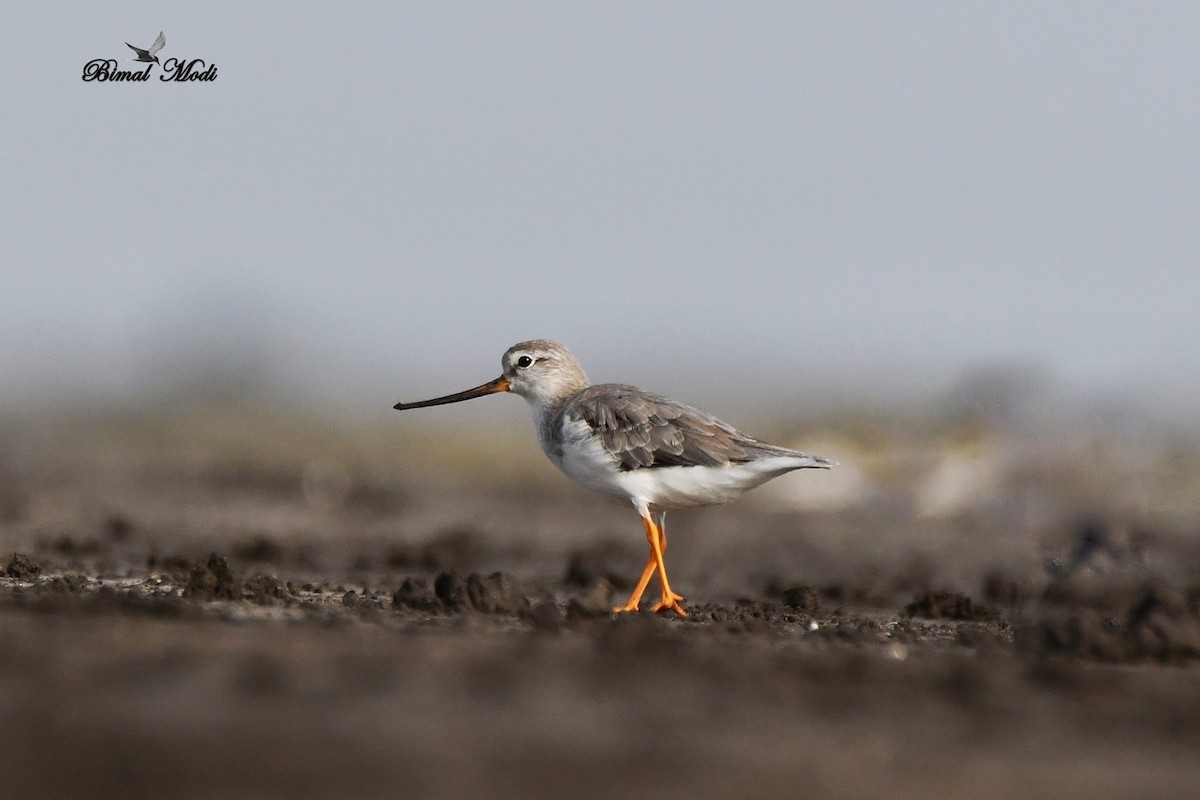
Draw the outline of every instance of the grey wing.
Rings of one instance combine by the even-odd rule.
[[[147,52],[149,56],[153,56],[166,45],[164,33],[160,31],[158,36],[150,47]]]
[[[148,55],[148,51],[142,49],[132,45],[126,42],[127,46],[141,57]]]
[[[617,459],[622,470],[676,466],[719,466],[751,460],[755,442],[719,420],[689,406],[627,386],[609,384],[590,387],[574,399],[568,412],[570,417],[584,421],[597,433],[606,449]]]

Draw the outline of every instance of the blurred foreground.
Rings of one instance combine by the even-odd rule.
[[[868,415],[738,427],[840,460],[832,473],[789,475],[729,506],[669,515],[671,582],[689,598],[687,620],[606,613],[641,570],[645,543],[635,513],[578,491],[542,460],[525,421],[452,430],[335,420],[269,405],[202,405],[7,419],[0,431],[0,737],[7,783],[29,798],[70,796],[214,798],[364,796],[753,796],[1057,798],[1188,796],[1200,782],[1200,462],[1193,439],[1143,425],[1050,427],[987,404],[900,419]]]

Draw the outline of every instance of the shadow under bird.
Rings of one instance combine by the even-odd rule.
[[[829,459],[762,442],[697,409],[625,384],[590,384],[579,363],[564,346],[549,340],[530,340],[513,345],[503,354],[501,377],[463,392],[423,401],[395,404],[394,409],[405,410],[459,402],[493,393],[512,392],[525,398],[531,405],[538,440],[544,453],[562,472],[586,488],[630,501],[642,518],[650,549],[649,559],[629,600],[613,612],[635,611],[655,571],[659,576],[662,594],[652,611],[670,610],[684,616],[688,615],[679,602],[685,599],[670,588],[663,556],[666,550],[665,519],[666,510],[725,503],[774,478],[797,469],[835,467]]]
[[[139,48],[126,42],[127,47],[133,50],[138,56],[133,61],[153,63],[159,63],[159,59],[156,54],[165,46],[165,37],[164,33],[160,31],[153,43],[148,49]]]

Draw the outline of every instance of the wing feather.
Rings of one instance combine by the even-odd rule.
[[[616,384],[591,386],[574,398],[564,412],[569,419],[583,421],[598,434],[605,447],[617,459],[622,470],[676,466],[721,466],[753,460],[759,453],[761,444],[721,421],[694,408],[660,396],[649,394],[635,387]]]
[[[165,35],[161,30],[158,36],[147,51],[148,55],[153,56],[165,46]]]

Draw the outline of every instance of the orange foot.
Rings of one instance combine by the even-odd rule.
[[[655,613],[665,609],[673,610],[682,616],[688,616],[687,612],[678,604],[686,599],[682,596],[677,594],[672,591],[669,600],[665,598],[657,603],[652,607],[651,611]],[[613,607],[612,611],[615,613],[622,613],[635,612],[639,610],[640,602],[640,597],[635,601],[632,597],[626,604]]]
[[[675,612],[679,615],[685,617],[689,615],[682,607],[679,602],[686,599],[672,591],[669,596],[665,596],[651,608],[652,612],[656,613],[661,611],[670,610]]]

